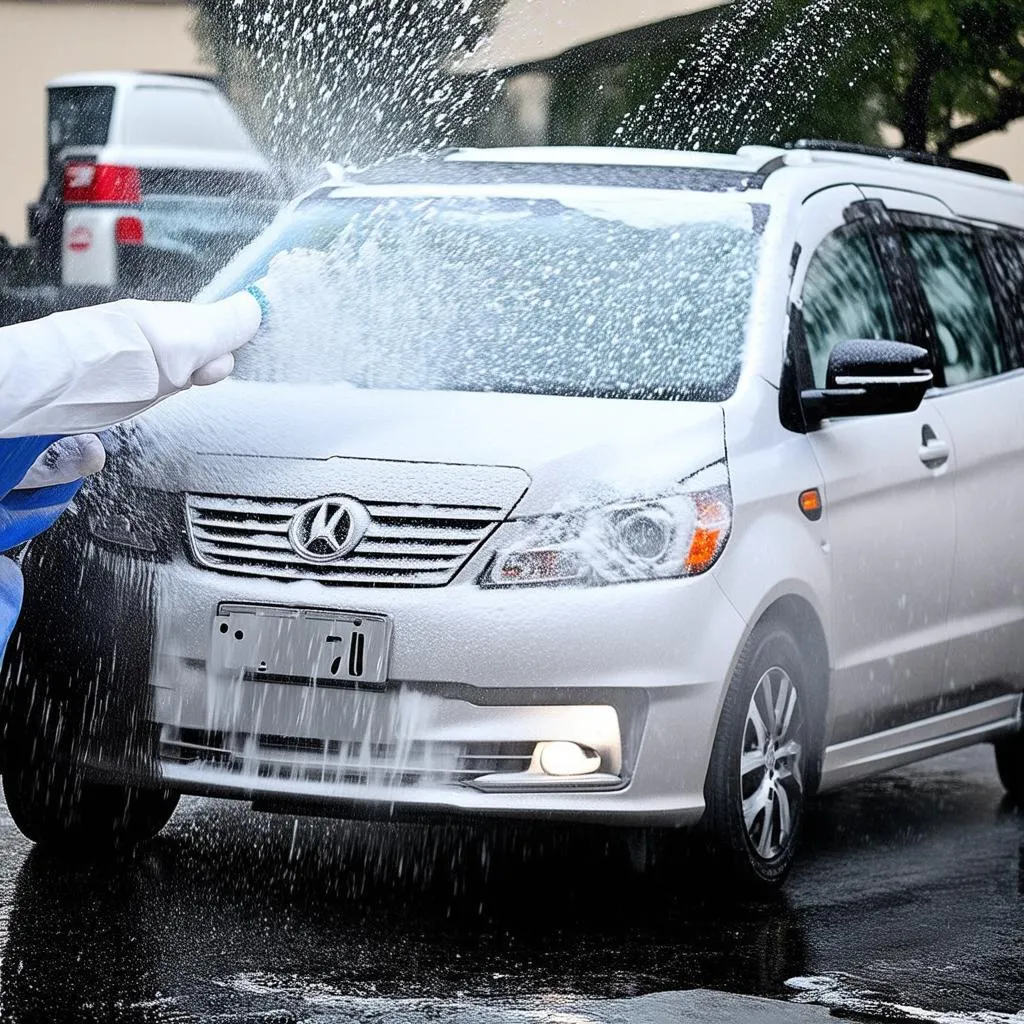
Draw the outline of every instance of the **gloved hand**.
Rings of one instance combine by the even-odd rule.
[[[39,456],[19,483],[15,485],[14,490],[25,490],[56,486],[72,483],[99,472],[103,469],[106,461],[106,451],[100,438],[94,434],[85,434],[58,439]]]
[[[81,485],[80,478],[59,484],[53,476],[49,485],[25,489],[14,489],[25,480],[48,451],[61,443],[62,439],[51,436],[11,439],[0,439],[0,551],[6,551],[27,541],[50,526],[74,497]]]
[[[167,303],[127,300],[114,304],[137,324],[152,348],[160,374],[160,398],[194,385],[204,386],[216,383],[230,375],[234,367],[234,351],[255,337],[262,320],[262,307],[252,294],[243,292],[213,304]]]
[[[23,480],[32,472],[32,467],[49,449],[60,443],[58,439],[43,437],[0,440],[0,551],[5,551],[29,541],[51,526],[65,510],[80,489],[81,481],[48,486],[37,486],[30,490],[9,490],[16,481]],[[23,590],[20,569],[10,558],[0,557],[0,658],[12,632],[20,610]]]
[[[257,334],[262,318],[260,303],[251,295],[244,292],[208,305],[130,300],[54,314],[45,318],[0,329],[0,437],[90,433],[137,415],[166,397],[192,386],[216,383],[231,373],[234,365],[233,352]]]

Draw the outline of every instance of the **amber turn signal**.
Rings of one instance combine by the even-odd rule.
[[[823,512],[823,505],[820,492],[817,488],[813,488],[803,491],[799,496],[799,506],[804,515],[812,522],[816,522],[821,519]]]
[[[730,509],[723,501],[713,498],[702,497],[697,500],[697,522],[685,562],[686,573],[693,575],[706,571],[717,559],[727,538],[731,517]]]

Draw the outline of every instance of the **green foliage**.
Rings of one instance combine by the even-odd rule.
[[[496,83],[485,78],[461,79],[451,73],[452,67],[483,38],[502,0],[196,0],[195,35],[257,137],[292,165],[327,160],[363,162],[416,148],[449,144],[471,125],[494,95]]]
[[[902,145],[944,153],[1024,116],[1024,0],[734,0],[702,35],[668,51],[639,54],[613,77],[632,86],[600,99],[610,110],[625,107],[633,111],[622,120],[619,134],[591,140],[729,150],[746,143],[776,143],[800,137],[836,138],[872,144],[895,140],[885,127],[896,128]],[[644,87],[667,60],[675,69],[644,96]]]
[[[912,148],[930,147],[945,154],[957,145],[1001,128],[1024,115],[1024,0],[910,0],[893,14],[892,58],[873,83],[881,98],[884,119],[900,128],[906,145]]]
[[[878,144],[884,140],[944,153],[1024,116],[1024,0],[732,0],[710,26],[695,16],[695,33],[671,44],[651,44],[622,64],[573,67],[553,74],[549,142],[648,145],[731,150],[747,143],[776,143],[800,137],[823,137]],[[197,0],[196,33],[256,134],[292,162],[328,159],[363,161],[419,147],[454,144],[471,138],[497,87],[494,78],[458,78],[450,68],[484,36],[503,0]]]

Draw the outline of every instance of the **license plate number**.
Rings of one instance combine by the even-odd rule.
[[[310,684],[384,683],[387,679],[391,626],[389,616],[318,609],[221,604],[214,620],[211,659],[213,669],[242,675],[247,678]]]

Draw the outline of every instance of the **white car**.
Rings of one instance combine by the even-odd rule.
[[[1021,693],[1024,688],[1024,310],[1024,190],[987,170],[810,145],[723,155],[615,150],[458,151],[330,180],[299,199],[213,282],[205,299],[267,279],[270,324],[239,356],[236,379],[161,406],[138,422],[107,479],[82,498],[59,532],[28,550],[23,631],[10,648],[4,788],[13,818],[33,840],[138,842],[163,826],[180,792],[235,797],[284,813],[559,819],[645,827],[701,825],[725,865],[747,885],[775,886],[789,870],[808,795],[946,750],[996,740],[1003,781],[1024,799]]]
[[[176,290],[181,279],[198,281],[193,291],[266,226],[280,208],[280,186],[270,165],[257,149],[225,95],[211,81],[195,76],[116,71],[65,75],[48,83],[48,179],[45,191],[31,218],[43,247],[59,247],[59,282],[64,288],[153,295],[155,287]]]

